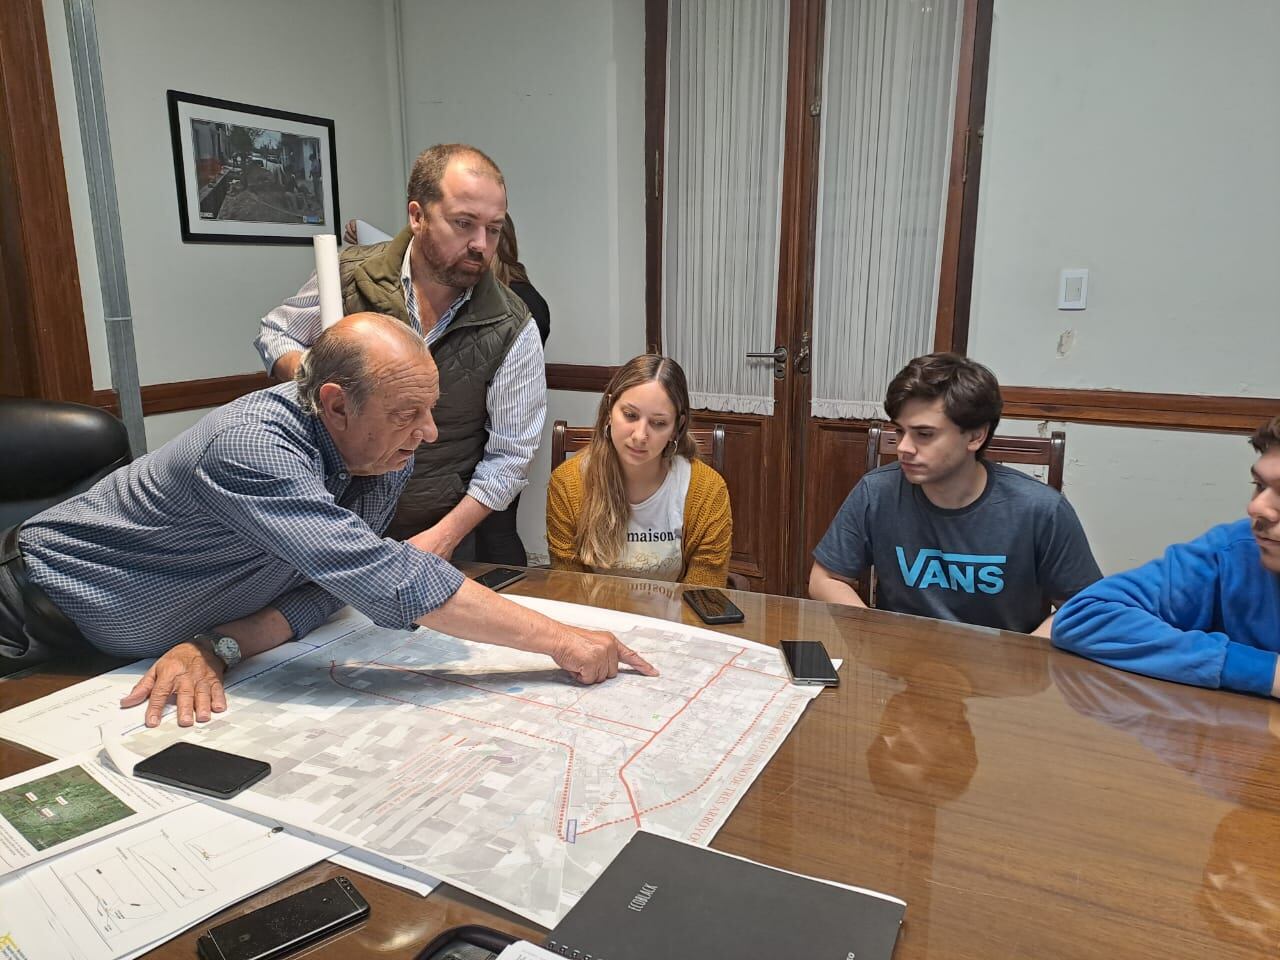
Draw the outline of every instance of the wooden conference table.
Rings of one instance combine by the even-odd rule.
[[[784,868],[889,892],[909,903],[894,958],[1216,958],[1275,957],[1280,946],[1280,705],[1259,699],[1167,684],[1121,673],[1063,654],[1030,637],[772,596],[734,594],[747,622],[721,631],[774,645],[790,637],[819,639],[844,663],[841,686],[818,697],[711,845]],[[480,922],[541,942],[543,930],[446,885],[424,899],[371,879],[355,877],[373,908],[369,921],[305,955],[312,957],[411,957],[443,927]],[[509,591],[697,623],[672,585],[535,570]],[[0,709],[6,709],[107,669],[110,660],[67,671],[46,671],[0,683]],[[217,923],[342,871],[326,862],[224,912]],[[42,756],[0,741],[0,776],[42,763]],[[195,957],[194,929],[149,954],[155,957]]]

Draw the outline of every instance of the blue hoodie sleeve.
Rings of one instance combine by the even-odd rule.
[[[1163,556],[1129,572],[1107,577],[1078,593],[1057,612],[1051,633],[1054,645],[1117,668],[1181,683],[1270,695],[1277,659],[1277,654],[1234,641],[1218,628],[1223,554],[1212,532],[1194,541],[1170,547]]]

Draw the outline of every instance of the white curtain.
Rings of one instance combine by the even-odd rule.
[[[842,0],[828,4],[813,327],[813,416],[837,418],[878,418],[888,382],[909,359],[932,350],[961,23],[961,0]]]
[[[769,415],[773,408],[772,362],[744,359],[744,353],[774,350],[786,84],[787,0],[671,0],[669,12],[663,248],[663,340],[666,351],[686,369],[693,407]]]

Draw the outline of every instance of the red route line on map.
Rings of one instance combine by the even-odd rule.
[[[340,680],[336,675],[337,665],[336,661],[331,661],[329,674],[332,682],[339,686],[361,695],[375,697],[434,711],[468,721],[497,728],[519,736],[524,736],[555,744],[566,749],[568,754],[557,827],[557,835],[564,838],[570,787],[575,757],[573,745],[511,727],[448,710],[440,707],[420,703],[386,694],[362,690]]]
[[[632,808],[632,817],[623,819],[634,819],[637,829],[640,825],[640,813],[630,786],[624,775],[626,769],[644,750],[648,748],[661,733],[717,680],[746,650],[740,648],[730,660],[726,662],[674,713],[622,764],[617,774],[626,792],[628,800]],[[578,831],[578,837],[608,824],[601,824],[584,831]]]
[[[462,686],[569,715],[586,717],[650,733],[650,737],[619,768],[618,775],[633,811],[632,816],[610,821],[577,831],[578,836],[609,826],[632,820],[639,826],[641,816],[680,802],[699,790],[710,780],[776,697],[781,689],[772,696],[730,750],[716,765],[701,784],[679,797],[643,811],[638,809],[630,786],[623,774],[627,767],[695,700],[728,669],[750,672],[776,679],[777,675],[752,668],[736,665],[735,661],[746,652],[740,648],[728,662],[721,664],[717,672],[686,700],[657,730],[572,709],[586,696],[587,690],[568,707],[560,707],[453,678],[377,660],[363,662],[401,672]],[[569,752],[558,825],[558,834],[563,837],[575,757],[574,748],[567,743],[440,708],[401,699],[386,694],[372,693],[372,696],[418,706],[562,746]],[[354,692],[368,693],[340,683],[333,674],[337,662],[331,661],[331,679]],[[574,724],[607,735],[622,736],[597,728]],[[588,814],[583,820],[588,822],[593,814]],[[403,644],[388,653],[409,645]],[[704,658],[693,658],[712,663]]]
[[[732,746],[721,758],[699,784],[677,797],[638,811],[634,817],[638,826],[640,817],[682,802],[705,787],[753,729],[778,696],[789,684],[783,683],[772,695],[760,709]],[[633,817],[624,817],[594,825],[587,829],[578,831],[578,836],[611,826],[632,821]]]

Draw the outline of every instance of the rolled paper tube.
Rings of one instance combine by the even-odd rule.
[[[342,300],[337,249],[337,237],[332,234],[317,234],[313,238],[320,306],[321,329],[326,329],[343,317]]]

